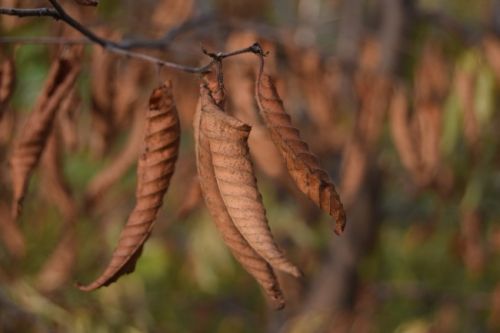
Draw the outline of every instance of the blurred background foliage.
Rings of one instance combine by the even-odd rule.
[[[76,7],[71,0],[61,3],[91,29],[114,39],[156,39],[179,27],[168,44],[160,48],[143,47],[140,51],[185,64],[197,65],[208,61],[200,52],[200,43],[212,50],[236,49],[259,41],[270,52],[266,67],[276,76],[286,106],[303,136],[340,187],[348,212],[347,232],[338,238],[331,233],[330,218],[311,205],[292,186],[264,135],[256,136],[253,146],[259,181],[271,227],[280,245],[305,273],[304,282],[278,275],[287,299],[287,308],[279,313],[270,310],[255,281],[235,262],[214,226],[197,192],[191,121],[196,106],[198,77],[116,57],[109,77],[92,68],[97,47],[88,45],[78,85],[78,105],[74,111],[78,144],[63,153],[64,176],[79,207],[78,220],[69,223],[47,194],[51,189],[40,170],[34,175],[19,224],[22,246],[7,245],[12,231],[2,226],[3,240],[0,244],[0,332],[500,332],[500,173],[498,93],[500,78],[500,1],[426,0],[305,0],[283,1],[178,0],[114,1],[101,0],[97,8]],[[134,114],[144,111],[149,91],[159,80],[172,79],[183,128],[180,159],[164,207],[134,272],[111,286],[87,294],[76,289],[73,283],[93,279],[107,261],[134,202],[135,170],[133,158],[116,181],[89,204],[86,190],[98,172],[111,164],[130,143]],[[41,89],[57,46],[38,42],[4,43],[0,52],[15,59],[16,85],[9,112],[0,125],[2,169],[0,199],[8,204],[10,194],[7,158],[11,143]],[[252,81],[257,62],[251,55],[225,61],[226,86],[234,114],[250,121],[244,107],[252,109]],[[109,124],[109,136],[95,128],[92,84],[112,78],[116,90],[129,89],[124,120],[120,125]],[[405,151],[398,147],[391,98],[399,89],[407,93],[410,119],[417,119],[406,131],[421,133],[413,138],[414,147],[420,147],[423,162],[435,163],[427,175],[404,160]],[[1,38],[55,36],[81,39],[60,23],[44,18],[0,17]],[[45,6],[45,1],[4,1],[1,6]],[[55,278],[41,276],[53,256]],[[134,67],[146,78],[127,79]],[[62,265],[64,253],[75,254]],[[74,236],[63,242],[74,224]],[[63,253],[56,254],[58,245],[63,246]]]

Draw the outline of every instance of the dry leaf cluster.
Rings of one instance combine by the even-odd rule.
[[[81,67],[82,47],[75,46],[61,49],[56,55],[42,90],[23,128],[18,134],[9,157],[12,179],[12,211],[2,227],[11,236],[6,242],[11,252],[20,256],[24,255],[24,240],[15,223],[23,213],[23,202],[29,199],[28,186],[33,173],[40,164],[42,171],[42,185],[51,189],[44,198],[56,206],[65,222],[59,243],[38,274],[37,282],[41,289],[51,291],[70,277],[76,254],[76,220],[82,208],[99,207],[100,200],[137,160],[136,203],[122,231],[109,263],[95,280],[87,284],[77,284],[81,290],[90,291],[115,282],[120,276],[132,272],[155,223],[173,174],[179,153],[181,126],[175,103],[172,82],[165,83],[154,89],[149,99],[149,108],[145,115],[141,108],[136,106],[140,98],[139,85],[144,72],[142,66],[132,63],[125,74],[113,65],[117,58],[97,48],[93,50],[91,71],[95,74],[92,86],[92,125],[96,134],[91,146],[99,155],[106,154],[111,142],[121,127],[132,127],[123,150],[88,183],[83,204],[76,198],[66,180],[62,166],[63,151],[73,151],[79,147],[79,137],[76,133],[75,112],[81,103],[77,92],[76,81]],[[249,139],[252,127],[225,111],[226,101],[222,67],[214,65],[210,73],[202,75],[200,89],[200,102],[194,118],[197,169],[199,182],[193,182],[192,203],[186,203],[187,207],[197,205],[197,198],[203,197],[214,221],[224,240],[238,261],[257,280],[275,308],[282,308],[286,303],[274,270],[279,270],[297,278],[302,276],[301,271],[287,258],[274,239],[266,215],[249,147]],[[268,130],[277,154],[281,154],[287,169],[298,188],[319,207],[335,219],[335,232],[340,235],[346,224],[345,212],[334,185],[294,126],[282,103],[272,79],[262,72],[255,81],[255,102],[258,106],[264,125],[261,130]],[[12,60],[6,60],[2,66],[0,79],[2,108],[7,105],[14,88],[14,69]]]
[[[0,67],[0,126],[11,128],[0,133],[0,152],[9,160],[12,198],[10,210],[3,197],[0,206],[2,240],[12,257],[22,258],[26,251],[26,242],[17,222],[23,214],[23,203],[30,200],[29,183],[36,169],[40,169],[41,187],[50,189],[42,198],[56,206],[64,222],[59,242],[36,276],[40,289],[52,291],[71,278],[78,247],[76,226],[78,216],[85,208],[97,216],[114,202],[107,199],[125,174],[136,164],[135,206],[130,213],[109,261],[100,275],[88,284],[78,284],[80,290],[88,291],[109,285],[133,270],[157,219],[177,164],[191,165],[179,156],[181,132],[188,127],[182,120],[193,118],[196,177],[192,177],[176,215],[182,218],[195,209],[203,198],[217,229],[234,257],[258,283],[274,308],[282,308],[285,304],[284,289],[277,277],[279,271],[298,279],[302,276],[300,269],[287,257],[272,233],[256,177],[260,171],[282,184],[293,193],[302,205],[306,198],[334,219],[334,233],[341,234],[347,225],[344,205],[351,207],[366,177],[387,117],[392,140],[402,165],[417,188],[435,187],[448,194],[454,186],[454,176],[446,165],[441,148],[445,99],[453,89],[457,94],[464,120],[464,137],[473,157],[480,153],[480,126],[474,101],[476,73],[456,68],[451,85],[449,78],[452,71],[439,49],[433,45],[426,46],[417,67],[413,91],[376,71],[380,50],[376,41],[370,39],[365,42],[353,79],[353,92],[358,106],[350,130],[337,125],[342,107],[341,65],[334,59],[325,59],[314,49],[298,50],[288,45],[276,45],[267,40],[266,49],[281,48],[294,73],[278,77],[277,56],[266,56],[266,73],[256,70],[262,57],[242,58],[225,71],[216,62],[210,72],[200,78],[198,107],[187,114],[178,114],[175,101],[193,106],[192,97],[188,102],[174,80],[160,85],[151,92],[148,110],[142,106],[143,84],[149,80],[152,72],[142,63],[122,59],[96,46],[91,49],[90,119],[91,135],[84,139],[95,158],[107,157],[103,166],[88,182],[82,195],[73,193],[63,167],[65,154],[77,151],[83,145],[77,129],[78,110],[82,107],[82,100],[76,84],[84,55],[81,46],[68,46],[56,53],[43,87],[33,108],[11,142],[5,137],[17,127],[8,103],[15,89],[15,64],[12,58],[3,58]],[[486,251],[479,246],[481,216],[474,207],[463,211],[461,231],[462,257],[469,270],[474,273],[483,270]],[[294,80],[305,100],[308,117],[316,132],[300,134],[298,125],[305,115],[287,113],[284,106],[295,102],[295,92],[282,88],[287,79]],[[314,152],[333,151],[340,156],[340,187],[336,186]],[[494,36],[484,39],[484,56],[498,76],[500,44]],[[255,32],[235,32],[227,38],[227,49],[237,49],[259,38]],[[96,5],[98,1],[74,1],[84,5]],[[120,144],[116,138],[126,132],[128,136]],[[234,88],[226,92],[223,78]],[[110,31],[100,31],[103,35],[118,38]],[[178,12],[189,12],[189,4]]]

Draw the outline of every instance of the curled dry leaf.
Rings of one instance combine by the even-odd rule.
[[[292,125],[291,118],[286,112],[282,102],[271,79],[268,75],[262,74],[257,81],[256,95],[259,109],[266,124],[270,131],[273,141],[280,151],[286,163],[288,171],[300,190],[304,193],[317,205],[323,210],[333,216],[336,222],[335,231],[338,234],[342,233],[345,227],[346,219],[345,212],[339,196],[336,191],[335,187],[328,175],[320,166],[317,157],[311,153],[307,144],[301,139],[299,130]]]
[[[196,150],[196,157],[198,174],[203,196],[208,209],[224,241],[243,268],[254,277],[261,286],[274,308],[278,309],[284,307],[284,299],[277,280],[272,269],[269,265],[248,243],[234,224],[221,195],[215,176],[210,147],[208,139],[200,128],[200,124],[203,112],[198,108],[194,121],[194,127]],[[204,97],[205,101],[205,105],[215,104],[210,96],[207,93]],[[206,91],[206,87],[201,89]]]
[[[15,65],[13,59],[7,57],[0,65],[0,120],[1,120],[5,108],[14,90],[15,82]]]
[[[413,177],[417,181],[420,176],[420,159],[417,151],[416,146],[409,122],[408,115],[408,103],[405,91],[402,87],[396,88],[392,97],[389,111],[390,117],[390,127],[395,146],[403,165]]]
[[[73,86],[80,69],[78,57],[81,53],[81,47],[67,48],[54,62],[50,69],[48,78],[31,114],[30,114],[26,124],[15,145],[10,159],[10,163],[12,172],[13,194],[13,205],[12,209],[14,218],[18,216],[27,187],[31,173],[36,166],[45,147],[46,142],[52,128],[54,118],[62,100],[70,91]]]
[[[120,276],[134,271],[136,262],[140,255],[144,244],[150,234],[158,212],[162,204],[164,195],[168,188],[178,154],[180,134],[180,126],[177,113],[173,99],[171,86],[169,82],[160,86],[153,91],[150,98],[145,137],[145,151],[140,158],[137,171],[136,204],[121,235],[117,246],[110,262],[102,274],[93,282],[85,286],[79,285],[80,290],[89,291],[114,283]]]
[[[286,259],[275,243],[269,227],[262,201],[262,198],[258,190],[247,142],[251,127],[226,114],[213,103],[206,103],[209,98],[209,90],[202,86],[202,112],[200,124],[200,130],[208,138],[215,176],[221,195],[228,212],[237,228],[243,236],[257,253],[263,257],[273,267],[297,277],[301,276],[299,269]]]

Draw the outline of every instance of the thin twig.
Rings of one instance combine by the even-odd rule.
[[[67,13],[57,0],[48,0],[54,8],[19,9],[15,8],[0,8],[0,14],[13,15],[22,17],[33,16],[45,16],[60,20],[66,23],[78,31],[92,42],[97,44],[109,51],[126,57],[138,59],[150,62],[158,66],[170,68],[190,73],[204,73],[209,72],[211,67],[215,60],[203,66],[197,67],[189,66],[165,61],[155,57],[141,53],[129,51],[118,43],[98,36],[81,24]],[[218,53],[221,59],[243,53],[254,52],[251,47],[226,53]]]
[[[69,15],[63,8],[56,0],[48,0],[52,5],[59,15],[59,18],[68,24],[81,33],[86,37],[95,43],[96,43],[105,48],[115,47],[117,43],[102,38],[96,35],[92,32],[86,28],[80,23]]]
[[[0,15],[7,15],[21,17],[28,17],[39,16],[37,17],[46,16],[51,17],[57,20],[60,19],[60,15],[55,9],[49,8],[32,8],[28,9],[14,8],[0,8]]]

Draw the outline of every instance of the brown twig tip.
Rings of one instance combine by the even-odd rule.
[[[270,52],[268,51],[264,51],[261,46],[258,42],[256,42],[249,48],[252,53],[257,54],[263,57],[267,56]]]

